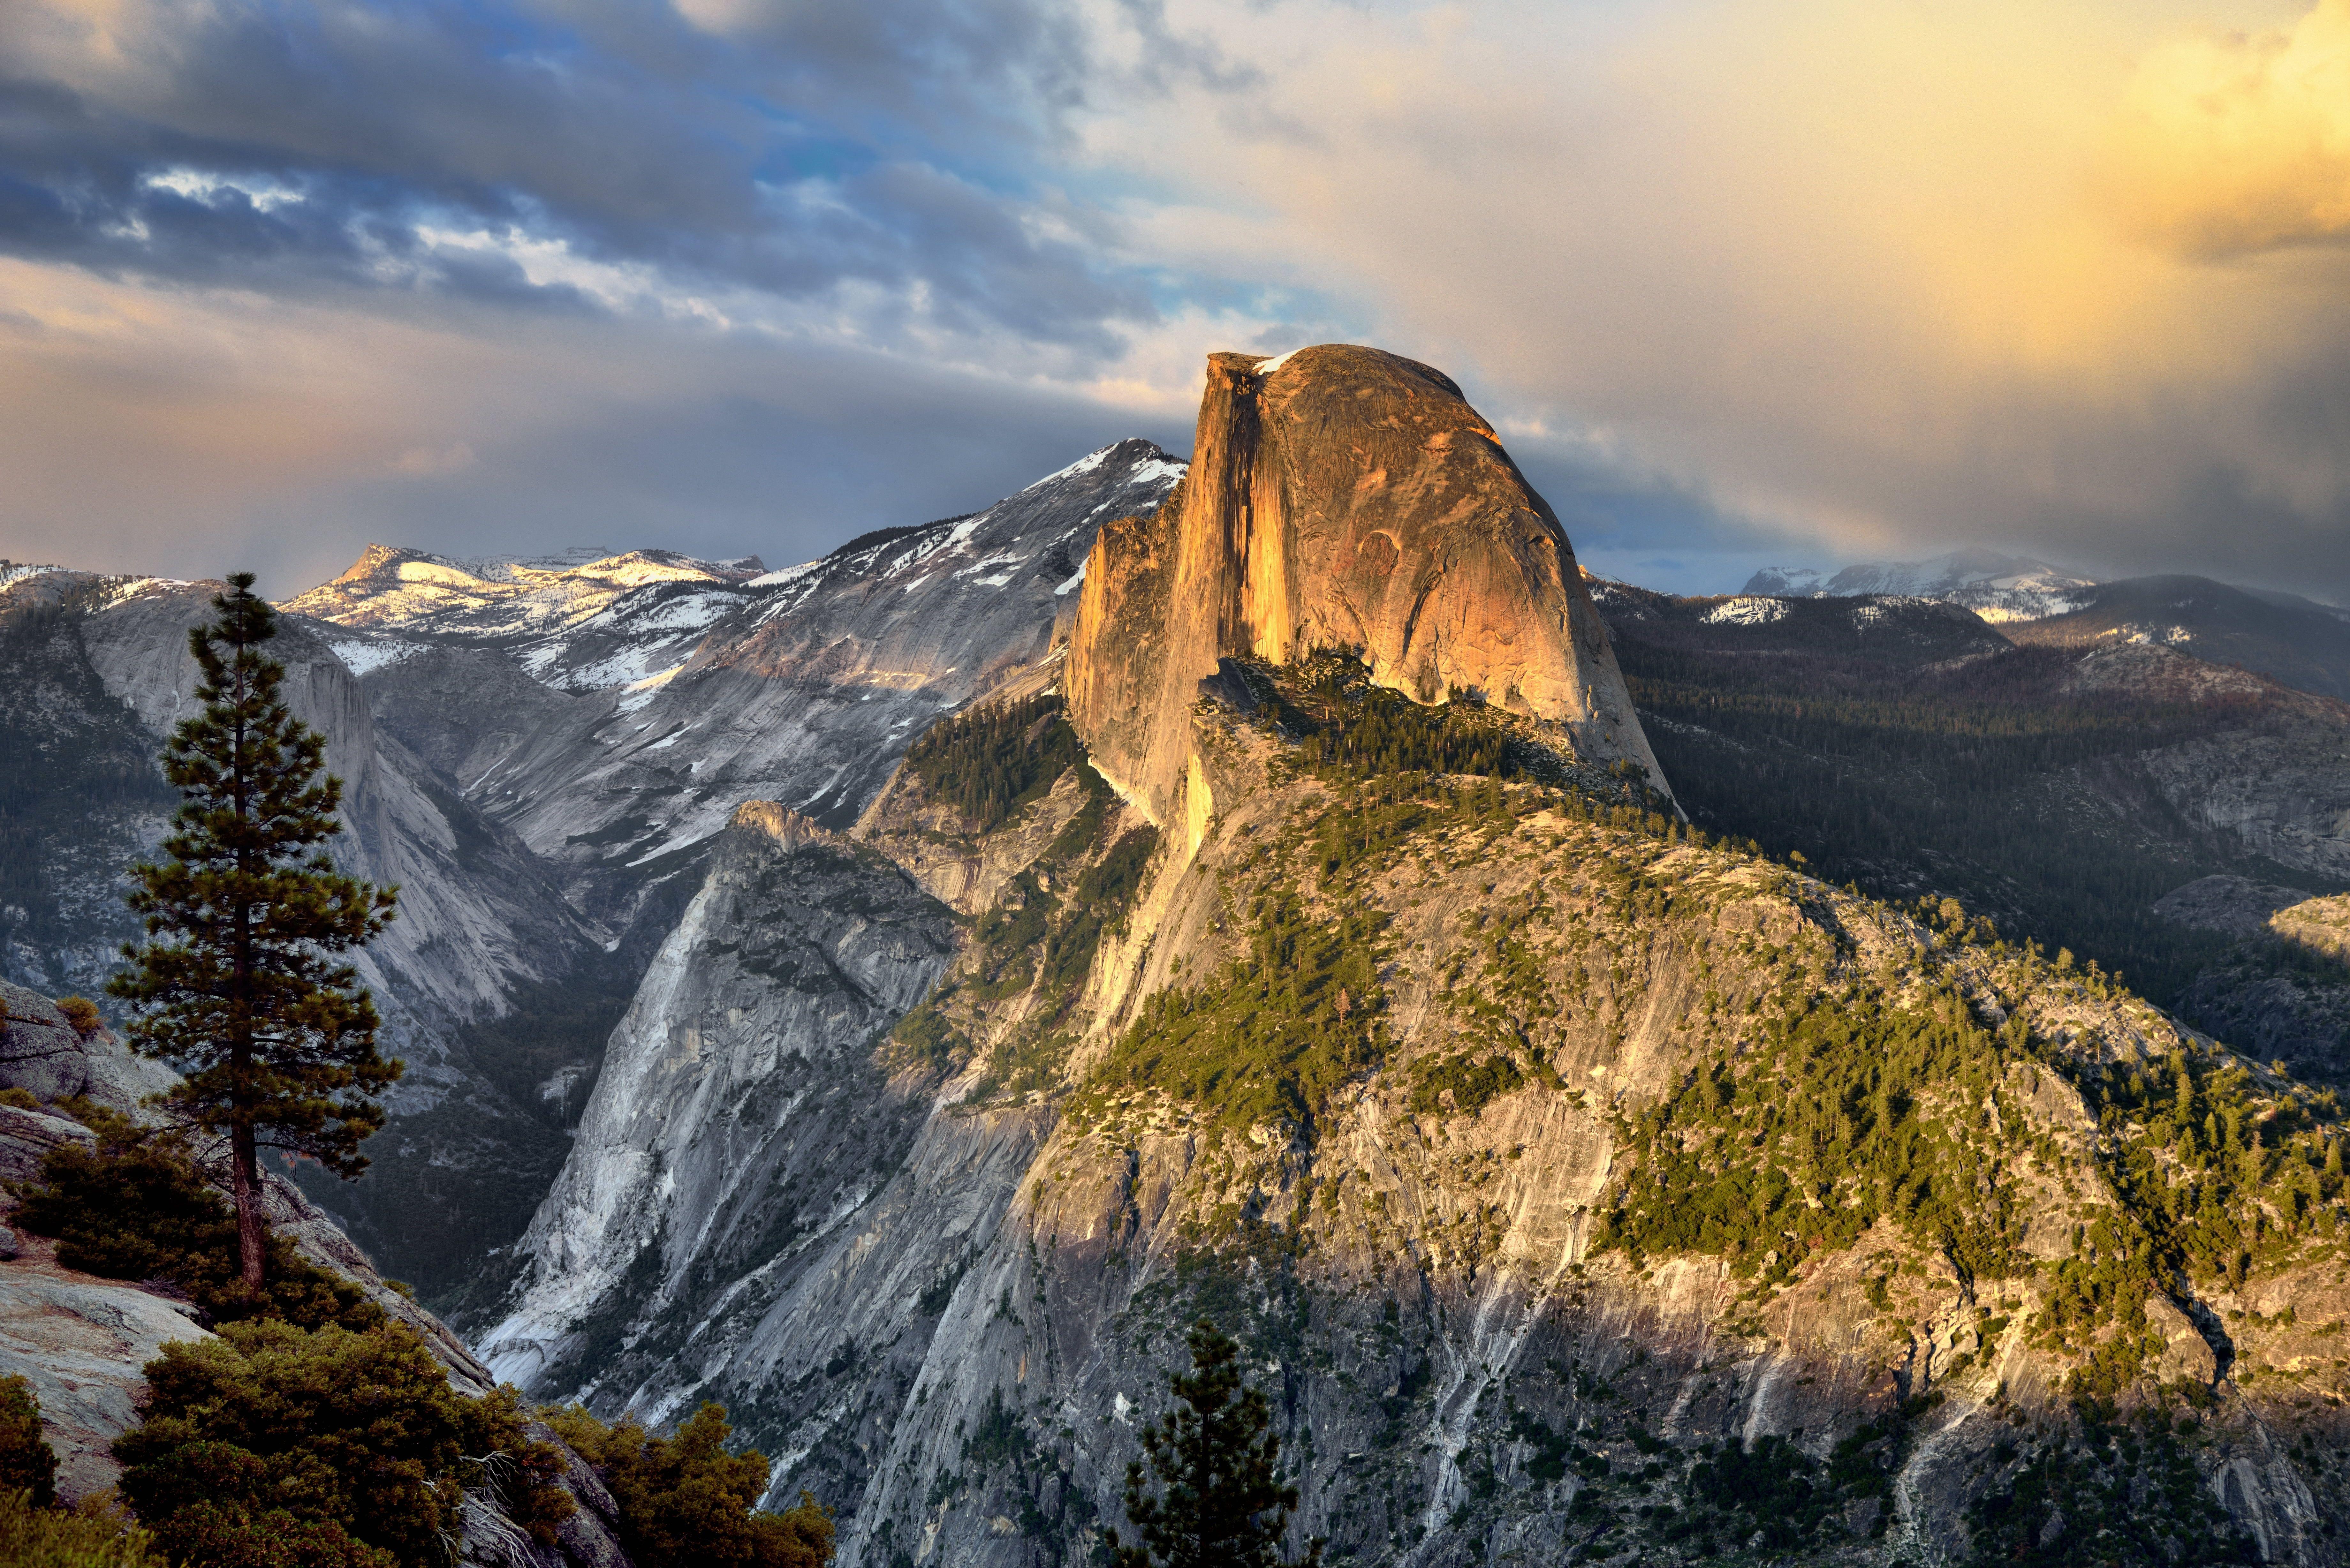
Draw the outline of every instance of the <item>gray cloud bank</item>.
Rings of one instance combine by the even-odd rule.
[[[368,538],[476,553],[605,541],[789,559],[870,526],[967,509],[1124,434],[1183,443],[1203,353],[1353,337],[1428,358],[1460,375],[1596,561],[1665,587],[1729,588],[1762,561],[1884,559],[1981,542],[2105,573],[2179,570],[2350,597],[2350,210],[2341,192],[2350,119],[2323,72],[2350,35],[2350,0],[2319,0],[2290,29],[2261,33],[2251,0],[2206,0],[2217,34],[2118,1],[1851,18],[1830,0],[1707,0],[1591,12],[1507,0],[1471,9],[1333,0],[15,0],[0,12],[0,555],[191,574],[252,560],[292,586],[336,569]]]

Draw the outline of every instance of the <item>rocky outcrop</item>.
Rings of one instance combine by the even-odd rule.
[[[1066,678],[1072,712],[1102,772],[1163,826],[1176,820],[1187,774],[1188,716],[1197,681],[1215,674],[1220,655],[1248,655],[1279,663],[1317,649],[1358,653],[1378,682],[1430,704],[1462,692],[1566,728],[1578,756],[1604,763],[1629,758],[1663,786],[1562,526],[1451,379],[1430,368],[1376,349],[1332,344],[1282,356],[1211,355],[1191,469],[1182,485],[1154,514],[1106,526],[1089,556]]]
[[[68,1503],[112,1487],[122,1472],[110,1444],[139,1422],[145,1369],[166,1344],[210,1338],[207,1318],[166,1281],[127,1282],[89,1275],[59,1263],[55,1242],[0,1225],[0,1376],[20,1375],[29,1382],[41,1410],[44,1438],[59,1459],[58,1493]],[[265,1217],[271,1229],[288,1237],[304,1260],[355,1282],[388,1316],[413,1331],[462,1396],[478,1397],[494,1390],[496,1382],[464,1342],[404,1289],[389,1282],[328,1213],[287,1182],[265,1174]],[[469,1495],[463,1511],[462,1563],[487,1568],[631,1568],[619,1538],[618,1508],[594,1469],[573,1454],[562,1482],[578,1507],[560,1526],[554,1548],[539,1547],[508,1518],[493,1492]],[[57,1147],[95,1143],[90,1128],[58,1109],[0,1104],[0,1179],[38,1182],[47,1156]],[[80,1097],[142,1116],[152,1116],[143,1096],[177,1080],[168,1067],[132,1057],[115,1037],[99,1031],[82,1042],[92,1065],[84,1075]],[[23,1019],[48,1002],[8,986],[10,1017]],[[533,1422],[532,1437],[561,1445],[553,1431]],[[140,1097],[122,1101],[125,1067]],[[0,1196],[0,1220],[15,1199]]]
[[[0,1264],[0,1373],[26,1376],[41,1407],[44,1437],[58,1459],[58,1493],[69,1502],[114,1486],[122,1469],[109,1449],[114,1438],[138,1423],[137,1400],[144,1386],[142,1369],[168,1342],[210,1338],[192,1305],[138,1284],[96,1278],[57,1265],[52,1245],[27,1237],[22,1256]]]
[[[136,1054],[102,1023],[85,1033],[72,1025],[48,996],[0,980],[0,1087],[20,1087],[46,1101],[84,1097],[124,1115],[142,1115],[148,1097],[168,1089],[177,1077],[166,1064]]]

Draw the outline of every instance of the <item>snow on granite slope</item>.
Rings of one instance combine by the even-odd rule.
[[[522,1191],[563,1138],[531,1105],[531,1085],[490,1083],[465,1056],[464,1031],[579,974],[628,987],[679,919],[706,863],[710,839],[743,800],[778,797],[837,825],[852,819],[929,722],[1011,682],[1047,685],[1068,584],[1102,522],[1159,505],[1183,468],[1148,441],[1109,445],[975,515],[872,535],[823,559],[770,574],[757,559],[713,563],[659,551],[577,551],[557,559],[467,562],[374,545],[341,577],[288,601],[282,641],[295,710],[326,733],[353,832],[336,847],[352,871],[401,887],[402,917],[361,963],[386,1012],[386,1046],[411,1061],[368,1183],[353,1221],[394,1272],[446,1291],[448,1253],[482,1244],[455,1222],[481,1218],[492,1187],[519,1229],[544,1190]],[[192,710],[185,635],[219,586],[10,566],[0,607],[65,607],[68,614],[13,653],[0,718],[20,757],[105,757],[129,778],[145,779],[164,734]],[[38,850],[59,904],[0,903],[0,973],[49,992],[98,991],[131,925],[120,899],[122,867],[154,848],[172,803],[160,780],[84,805],[73,769],[27,766],[26,787],[56,790],[55,833]],[[593,1077],[594,1057],[540,1063],[566,1085]]]
[[[709,627],[741,606],[740,586],[765,573],[757,556],[716,563],[655,549],[612,553],[584,547],[550,558],[461,560],[371,544],[351,568],[334,580],[286,601],[283,609],[359,633],[336,646],[371,668],[424,642],[452,639],[504,646],[535,679],[559,690],[589,691],[627,684],[681,660]],[[388,637],[390,652],[372,653],[369,648]]]
[[[455,780],[467,797],[567,874],[575,901],[645,961],[699,879],[703,846],[745,799],[777,799],[828,826],[846,826],[881,786],[907,744],[937,717],[1017,680],[1040,683],[1075,597],[1063,593],[1103,522],[1154,509],[1180,478],[1184,466],[1146,440],[1117,442],[972,515],[868,535],[817,561],[728,581],[662,582],[604,604],[550,639],[457,633],[447,618],[428,656],[383,660],[366,679],[380,720]]]

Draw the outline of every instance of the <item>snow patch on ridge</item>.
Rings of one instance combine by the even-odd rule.
[[[353,676],[363,677],[377,670],[397,665],[431,649],[430,644],[397,640],[369,641],[337,639],[327,642],[328,648]]]
[[[1061,470],[1042,478],[1024,487],[1021,493],[1024,493],[1061,480],[1095,470],[1104,462],[1107,455],[1118,443],[1113,442],[1080,459]]]
[[[1728,599],[1706,611],[1701,618],[1706,624],[1753,626],[1769,625],[1784,618],[1791,611],[1783,599],[1752,596],[1742,596]]]
[[[1961,606],[1992,623],[2034,620],[2069,613],[2083,607],[2095,580],[2067,572],[2035,559],[1967,549],[1921,562],[1863,564],[1846,567],[1830,576],[1815,568],[1767,567],[1752,575],[1742,593],[1791,597],[1841,597],[1880,595],[1932,599]]]

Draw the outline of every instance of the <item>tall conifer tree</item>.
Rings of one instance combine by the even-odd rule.
[[[339,874],[321,845],[339,833],[340,780],[322,774],[324,740],[293,715],[280,694],[285,668],[261,649],[277,632],[273,607],[252,592],[254,575],[240,572],[213,602],[218,620],[190,631],[190,649],[203,676],[195,694],[203,711],[181,723],[163,751],[165,777],[184,794],[160,863],[134,866],[130,908],[144,916],[149,942],[122,949],[130,966],[109,989],[140,1011],[129,1033],[142,1053],[172,1062],[186,1076],[163,1100],[179,1117],[228,1139],[243,1282],[261,1289],[267,1245],[257,1152],[265,1146],[308,1157],[348,1180],[366,1167],[357,1147],[384,1121],[379,1096],[404,1069],[377,1053],[378,1012],[345,955],[380,933],[394,916],[396,893]]]
[[[1155,1499],[1145,1490],[1143,1464],[1128,1465],[1125,1507],[1141,1539],[1138,1545],[1120,1544],[1112,1532],[1113,1568],[1284,1568],[1281,1541],[1300,1495],[1284,1482],[1278,1467],[1279,1437],[1270,1431],[1271,1413],[1263,1393],[1243,1384],[1238,1364],[1238,1345],[1204,1317],[1188,1334],[1194,1370],[1170,1379],[1179,1403],[1164,1422],[1145,1428],[1141,1440],[1162,1494]],[[1300,1563],[1305,1568],[1321,1563],[1323,1545],[1316,1540]]]

